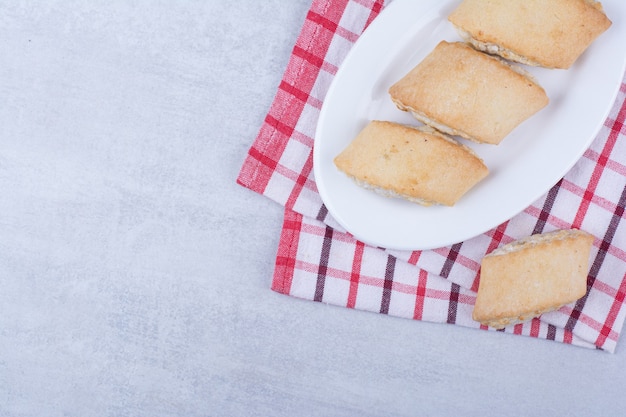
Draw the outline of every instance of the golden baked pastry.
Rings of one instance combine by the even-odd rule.
[[[499,55],[507,59],[529,65],[565,69],[569,68],[594,40],[611,26],[611,22],[604,12],[600,2],[589,0],[464,0],[447,18],[455,26],[463,38],[482,51]]]
[[[401,79],[390,87],[389,93],[393,101],[399,109],[411,112],[415,118],[426,124],[447,134],[459,136],[480,143],[499,144],[513,129],[547,105],[549,100],[543,88],[519,68],[513,67],[502,60],[476,50],[463,42],[449,42],[441,41],[429,55]]]
[[[421,129],[392,122],[380,121],[371,121],[357,136],[334,160],[336,167],[354,180],[360,185],[386,196],[403,198],[424,205],[440,204],[450,206],[454,205],[465,193],[488,174],[488,170],[481,159],[469,148],[442,134],[426,127]]]
[[[591,234],[577,229],[566,229],[542,234],[538,234],[504,245],[484,257],[481,263],[479,287],[473,313],[474,320],[491,327],[502,328],[508,325],[523,322],[577,300],[585,295],[590,254],[594,238]]]

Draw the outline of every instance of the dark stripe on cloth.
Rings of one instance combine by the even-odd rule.
[[[458,303],[460,292],[460,285],[452,283],[451,287],[448,310],[447,323],[454,324],[456,321]],[[462,243],[463,242],[452,245],[445,262],[440,273],[441,277],[448,278],[461,249]]]
[[[383,290],[381,302],[380,313],[383,314],[388,314],[390,302],[393,283],[393,279],[395,270],[396,258],[393,256],[388,256],[388,259],[385,271]]]
[[[320,263],[318,268],[318,272],[314,297],[314,301],[321,302],[323,298],[324,293],[325,279],[327,274],[330,252],[333,236],[333,229],[327,226],[325,232],[322,248],[320,259]]]
[[[550,189],[547,195],[546,199],[542,208],[536,224],[532,233],[535,234],[542,233],[546,224],[551,211],[561,186],[563,180],[561,179],[557,184]]]
[[[449,305],[448,309],[447,324],[455,324],[456,320],[460,290],[460,286],[457,284],[452,284],[451,287]]]
[[[452,245],[450,250],[445,262],[439,275],[445,278],[448,278],[452,268],[459,254],[463,242]]]
[[[582,298],[577,301],[573,310],[565,326],[565,330],[572,332],[582,312],[589,294],[590,290],[593,286],[610,247],[619,223],[623,217],[625,211],[626,201],[626,187],[624,187],[618,203],[612,217],[606,233],[602,241],[598,252],[591,266],[587,280],[587,292]]]
[[[553,340],[553,342],[556,338],[556,326],[552,325],[553,324],[548,324],[547,334],[546,337],[549,340]]]
[[[316,217],[316,221],[317,220],[321,222],[324,222],[328,213],[328,210],[324,204],[322,204],[320,208]]]

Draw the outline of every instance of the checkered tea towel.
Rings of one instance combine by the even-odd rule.
[[[272,285],[273,290],[296,297],[351,308],[407,318],[486,329],[471,319],[478,281],[478,271],[482,257],[501,245],[531,234],[562,228],[579,228],[595,235],[586,295],[577,302],[523,324],[511,326],[501,331],[614,352],[626,316],[626,234],[624,216],[626,201],[626,85],[623,81],[613,109],[591,146],[573,168],[541,198],[512,219],[483,234],[448,247],[422,251],[394,251],[368,246],[356,240],[339,226],[328,213],[317,191],[312,170],[312,151],[317,120],[327,90],[342,61],[358,37],[389,1],[375,0],[313,0],[274,100],[257,137],[249,151],[237,179],[238,183],[285,206],[285,214]]]

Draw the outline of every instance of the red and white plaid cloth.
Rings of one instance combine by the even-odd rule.
[[[589,149],[571,171],[541,198],[514,218],[483,234],[453,246],[425,251],[392,251],[365,245],[344,231],[328,214],[317,191],[312,170],[312,151],[317,120],[327,90],[342,61],[358,37],[385,6],[384,0],[313,0],[274,101],[241,169],[237,182],[245,187],[271,198],[285,207],[285,214],[272,285],[273,290],[296,297],[335,305],[407,318],[486,329],[471,319],[477,287],[478,271],[482,257],[500,245],[531,234],[562,228],[580,228],[596,236],[588,282],[588,294],[577,302],[524,324],[509,327],[502,331],[614,352],[626,316],[626,234],[624,216],[626,201],[626,103],[626,85],[623,81],[612,111]]]

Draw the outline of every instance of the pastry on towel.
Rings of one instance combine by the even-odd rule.
[[[396,106],[402,110],[411,112],[415,118],[426,124],[447,134],[460,136],[478,143],[499,144],[513,129],[547,105],[549,100],[543,88],[519,68],[510,65],[503,60],[478,51],[463,42],[451,42],[442,41],[420,63],[401,79],[390,87],[389,93]]]
[[[542,234],[538,234],[504,245],[484,257],[481,263],[479,287],[473,313],[474,320],[494,328],[502,328],[508,325],[523,322],[577,300],[585,295],[591,248],[594,240],[593,235],[577,229],[566,229]]]
[[[507,59],[529,65],[565,69],[569,68],[584,51],[590,46],[593,41],[611,26],[611,22],[603,11],[601,3],[593,0],[464,0],[447,18],[455,26],[463,38],[480,50],[501,56]]]
[[[452,206],[471,188],[488,174],[488,170],[481,159],[469,148],[446,136],[427,127],[419,128],[387,121],[370,121],[357,136],[334,160],[336,167],[354,180],[359,185],[389,197],[400,197],[424,205],[438,204]]]

